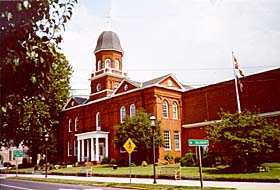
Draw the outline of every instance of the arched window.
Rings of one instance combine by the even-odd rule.
[[[106,68],[112,67],[111,66],[111,60],[110,59],[106,59],[105,62],[105,64]]]
[[[162,108],[163,118],[168,118],[168,103],[165,99],[162,104]]]
[[[78,131],[79,121],[77,116],[75,119],[75,131]]]
[[[172,105],[172,115],[173,119],[178,119],[178,107],[176,102],[173,102]]]
[[[123,123],[125,122],[126,112],[125,108],[123,105],[120,109],[120,122]]]
[[[136,115],[136,111],[135,104],[131,104],[130,107],[130,117],[134,117]]]
[[[98,60],[97,67],[97,71],[101,70],[102,66],[101,60]]]
[[[114,68],[118,70],[119,70],[119,61],[117,60],[115,60],[115,63]]]
[[[70,118],[68,121],[68,132],[72,132],[72,120]]]
[[[96,131],[100,131],[101,129],[101,120],[100,113],[99,111],[96,115]]]

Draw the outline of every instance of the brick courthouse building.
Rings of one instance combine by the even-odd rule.
[[[171,73],[167,75],[144,82],[139,82],[131,80],[123,70],[123,64],[122,60],[123,52],[118,35],[111,31],[104,31],[99,37],[94,52],[96,60],[95,69],[91,76],[91,93],[88,99],[73,96],[69,99],[62,112],[62,120],[59,134],[60,156],[62,161],[67,162],[81,162],[86,161],[99,162],[105,157],[119,160],[123,158],[127,159],[127,153],[116,147],[113,141],[115,132],[113,126],[123,123],[126,117],[133,117],[141,107],[148,113],[152,113],[156,116],[157,120],[161,120],[161,127],[166,146],[157,149],[157,157],[159,161],[163,160],[165,154],[171,154],[175,157],[179,157],[184,154],[189,150],[188,143],[188,139],[205,138],[203,127],[207,126],[211,121],[219,119],[218,114],[221,108],[226,111],[235,112],[237,108],[234,84],[233,80],[220,83],[200,88],[194,89],[189,86],[181,84]],[[250,76],[243,79],[244,88],[244,92],[241,96],[241,107],[250,109],[257,107],[262,115],[273,117],[279,117],[280,113],[280,69],[274,70]],[[136,154],[132,153],[132,159],[140,159],[145,153]]]

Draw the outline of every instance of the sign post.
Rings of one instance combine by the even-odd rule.
[[[23,157],[23,151],[21,150],[16,149],[14,150],[13,151],[13,157],[16,158],[16,178],[18,175],[18,159],[19,157]]]
[[[129,155],[129,160],[130,174],[130,184],[131,182],[131,154],[135,148],[136,146],[130,138],[125,142],[125,144],[123,146],[128,153]]]
[[[208,140],[200,139],[189,139],[188,141],[188,145],[191,146],[198,146],[198,152],[199,164],[199,168],[200,178],[201,188],[203,188],[203,182],[202,167],[201,151],[201,146],[207,146],[209,145],[209,141]]]

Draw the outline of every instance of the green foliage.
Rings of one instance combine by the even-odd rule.
[[[101,164],[108,164],[109,162],[109,161],[108,157],[104,157],[101,162]]]
[[[137,112],[136,116],[132,117],[127,116],[126,122],[120,125],[115,126],[115,130],[116,132],[114,141],[119,148],[123,146],[123,144],[128,140],[126,139],[131,138],[139,152],[147,152],[147,150],[151,150],[152,148],[152,141],[153,131],[151,125],[150,126],[149,114],[145,113],[146,112],[142,109]],[[162,134],[160,127],[160,122],[156,120],[155,135],[155,144],[158,145],[163,145],[163,138],[161,134]]]
[[[117,163],[115,158],[111,158],[110,164],[116,164]]]
[[[0,56],[1,65],[0,70],[1,80],[0,89],[1,87],[0,124],[1,134],[0,138],[1,144],[6,146],[17,145],[22,142],[30,148],[29,153],[33,155],[44,152],[45,148],[45,143],[43,137],[46,130],[50,135],[50,139],[48,143],[49,152],[55,151],[56,138],[55,136],[58,123],[59,114],[69,95],[70,83],[70,78],[72,70],[68,62],[63,54],[59,52],[59,43],[62,41],[61,32],[65,27],[65,23],[71,18],[74,5],[78,0],[42,0],[38,1],[24,0],[18,1],[1,1],[0,12],[1,15],[0,20],[1,52]]]
[[[222,156],[221,156],[216,152],[212,151],[208,151],[202,158],[202,160],[203,166],[208,167],[215,167],[221,165],[222,165]]]
[[[133,161],[130,166],[132,167],[136,167],[136,165]]]
[[[190,149],[189,152],[185,154],[185,155],[181,157],[181,166],[195,166],[196,164],[195,160],[195,156]]]
[[[165,154],[164,157],[164,159],[168,161],[173,161],[174,160],[174,156],[168,153],[169,154]]]
[[[221,113],[221,122],[217,122],[211,125],[207,130],[209,138],[213,143],[219,147],[220,154],[229,159],[231,163],[232,168],[240,168],[241,171],[247,172],[254,169],[263,162],[265,162],[265,159],[280,151],[280,129],[279,122],[275,121],[269,119],[264,117],[260,117],[255,113],[246,110],[241,113],[235,113],[233,114],[226,112]]]
[[[149,164],[145,161],[142,161],[141,166],[143,167],[147,167],[148,165]]]

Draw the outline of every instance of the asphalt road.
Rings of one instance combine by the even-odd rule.
[[[66,184],[53,183],[39,182],[29,181],[25,180],[7,179],[0,179],[0,190],[121,190],[118,188],[101,187],[91,186],[74,185]]]

